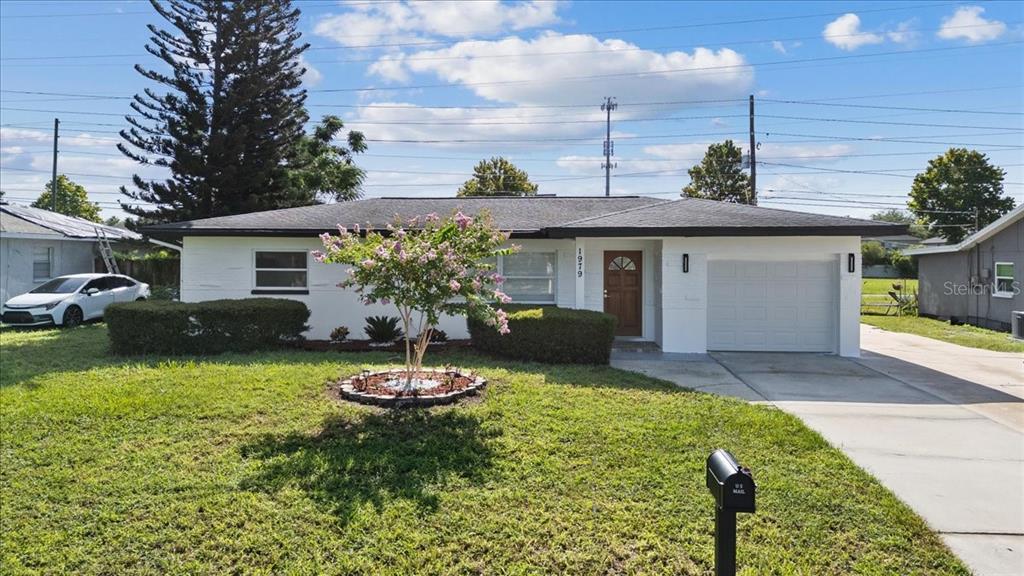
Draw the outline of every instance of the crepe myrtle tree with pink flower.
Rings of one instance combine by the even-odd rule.
[[[509,236],[495,228],[486,212],[475,218],[457,212],[444,220],[434,213],[404,221],[398,219],[384,231],[363,230],[357,225],[350,230],[339,224],[337,236],[327,233],[320,236],[325,250],[312,252],[318,262],[349,265],[348,276],[338,287],[354,289],[364,304],[394,304],[404,325],[406,357],[406,386],[410,386],[414,375],[419,372],[433,331],[443,314],[474,316],[503,334],[509,333],[507,313],[496,305],[510,302],[511,298],[499,289],[504,279],[493,269],[496,256],[517,252],[518,246],[503,247]]]

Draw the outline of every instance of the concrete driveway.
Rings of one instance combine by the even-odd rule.
[[[917,512],[978,575],[1024,575],[1024,412],[1022,355],[994,353],[937,342],[929,339],[865,328],[862,336],[863,358],[854,360],[819,354],[717,353],[707,356],[637,353],[613,354],[613,365],[666,379],[688,387],[774,405],[797,416],[878,479]]]

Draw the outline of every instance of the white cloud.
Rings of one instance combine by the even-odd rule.
[[[753,72],[742,55],[728,48],[716,50],[697,48],[691,53],[681,51],[665,53],[643,50],[633,44],[617,39],[600,40],[590,35],[565,35],[549,32],[530,40],[514,37],[493,41],[463,41],[444,49],[419,51],[406,57],[399,67],[383,68],[375,65],[371,71],[393,81],[403,80],[399,71],[418,74],[430,74],[444,81],[464,85],[478,96],[494,101],[536,105],[576,103],[594,99],[606,94],[616,94],[623,105],[629,99],[646,101],[700,99],[735,97],[748,91],[753,83]],[[566,78],[596,76],[592,79],[559,81]],[[538,53],[550,54],[546,57],[537,57]]]
[[[441,1],[434,2],[352,3],[350,11],[337,15],[330,15],[318,21],[313,33],[333,40],[345,46],[357,46],[378,43],[385,39],[391,43],[409,42],[426,37],[464,38],[482,35],[491,35],[510,30],[523,30],[553,24],[559,21],[557,12],[563,3],[543,1],[503,2],[496,0],[471,2]]]
[[[323,77],[322,73],[305,59],[304,55],[300,55],[298,59],[298,64],[305,69],[302,79],[303,83],[308,87],[315,87],[322,81]]]
[[[757,160],[766,161],[778,159],[791,163],[832,162],[840,160],[853,151],[853,147],[843,144],[822,145],[818,146],[763,143],[757,153]],[[707,144],[699,143],[651,145],[643,148],[644,153],[658,158],[675,159],[690,165],[700,161],[707,149]],[[734,143],[747,153],[749,149],[747,142],[734,140]]]
[[[788,53],[785,45],[782,41],[774,40],[771,44],[773,49],[782,54],[786,54]]]
[[[860,17],[853,13],[847,13],[827,24],[823,31],[823,36],[826,41],[844,50],[851,51],[865,45],[884,43],[884,37],[879,34],[864,32],[860,29]]]
[[[943,19],[941,29],[936,33],[939,38],[950,40],[962,39],[970,43],[979,43],[995,39],[1004,34],[1007,28],[1006,24],[997,20],[988,20],[981,16],[986,10],[980,6],[965,6],[957,9],[952,16]]]
[[[6,143],[13,142],[33,142],[52,143],[52,133],[48,131],[3,127],[0,130],[0,139]],[[87,133],[79,133],[75,135],[60,135],[60,143],[72,146],[99,147],[113,147],[120,139],[115,136],[105,137],[93,136]]]
[[[919,33],[912,28],[916,25],[916,19],[911,19],[898,24],[895,29],[886,32],[887,38],[894,43],[903,44],[908,44],[912,43],[919,37]]]

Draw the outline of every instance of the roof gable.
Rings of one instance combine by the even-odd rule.
[[[1012,210],[987,226],[969,236],[957,244],[912,249],[904,251],[904,255],[917,256],[930,254],[949,253],[956,252],[968,249],[994,236],[1018,221],[1024,218],[1024,203],[1017,206]]]

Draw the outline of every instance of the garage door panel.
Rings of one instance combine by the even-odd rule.
[[[768,271],[768,265],[762,262],[739,262],[734,266],[737,271],[737,276],[741,279],[754,279],[767,277]]]
[[[709,261],[708,349],[715,350],[786,351],[817,351],[830,352],[835,350],[837,311],[837,300],[834,262],[824,260],[771,262]]]

